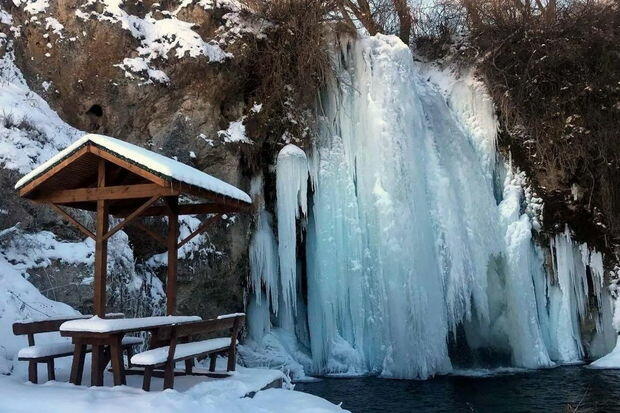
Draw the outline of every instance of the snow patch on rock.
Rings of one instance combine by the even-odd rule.
[[[80,136],[81,132],[65,123],[49,106],[42,98],[30,90],[21,72],[14,64],[14,56],[8,44],[9,50],[0,59],[0,125],[0,162],[4,168],[15,170],[21,173],[29,172],[37,164],[50,158],[60,150],[69,145]]]
[[[76,10],[76,16],[84,20],[93,19],[118,24],[141,43],[136,52],[141,59],[140,62],[132,58],[127,58],[117,66],[132,74],[136,74],[136,68],[140,68],[139,72],[147,72],[149,78],[159,82],[166,83],[167,76],[161,71],[150,67],[156,59],[168,59],[173,55],[179,58],[187,56],[195,58],[203,55],[211,62],[221,62],[233,55],[223,51],[218,44],[211,42],[205,42],[198,33],[194,31],[195,24],[177,19],[174,15],[166,16],[169,18],[155,19],[150,11],[143,17],[129,14],[122,8],[123,0],[88,0],[84,5]]]

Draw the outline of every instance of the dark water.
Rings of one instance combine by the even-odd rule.
[[[295,389],[317,395],[335,403],[342,403],[342,407],[353,412],[495,412],[620,412],[620,370],[594,370],[576,366],[482,377],[462,376],[445,376],[424,381],[383,379],[371,377],[342,379],[325,377],[321,382],[296,384]]]

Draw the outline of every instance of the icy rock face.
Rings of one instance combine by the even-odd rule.
[[[550,275],[545,266],[546,250],[535,243],[531,231],[541,224],[540,204],[526,184],[525,176],[495,155],[496,122],[492,103],[473,77],[457,78],[426,65],[414,65],[410,50],[395,37],[379,36],[343,43],[339,55],[341,83],[332,85],[322,98],[321,130],[308,162],[312,184],[307,217],[303,217],[305,184],[306,157],[296,148],[286,148],[287,157],[277,157],[277,209],[281,283],[280,302],[295,303],[295,287],[306,276],[307,295],[292,306],[298,344],[308,349],[312,361],[306,373],[351,375],[369,373],[398,378],[425,378],[453,370],[453,352],[466,351],[473,357],[484,349],[503,354],[512,366],[534,368],[581,360],[585,354],[580,329],[588,312],[588,271],[596,287],[598,306],[596,333],[589,344],[591,353],[607,351],[613,347],[610,294],[603,286],[600,254],[573,243],[568,232],[552,243],[554,270]],[[293,254],[301,237],[295,232],[305,228],[305,260]],[[281,343],[285,350],[292,347],[290,334]],[[262,354],[273,361],[274,345]],[[267,322],[264,304],[256,315]],[[294,359],[299,352],[284,351]]]

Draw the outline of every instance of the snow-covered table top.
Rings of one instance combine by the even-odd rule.
[[[65,332],[79,332],[108,333],[136,331],[163,326],[203,320],[197,316],[164,316],[135,318],[113,319],[102,319],[95,316],[91,318],[71,320],[64,323],[60,326],[60,331]]]
[[[18,189],[42,174],[62,160],[78,150],[86,144],[91,143],[133,163],[164,177],[169,178],[248,203],[251,203],[251,198],[243,191],[214,177],[185,164],[133,144],[114,138],[102,135],[92,134],[87,134],[42,164],[20,179],[15,185],[15,189]]]

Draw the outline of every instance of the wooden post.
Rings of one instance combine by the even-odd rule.
[[[96,219],[95,262],[94,293],[94,306],[95,314],[101,318],[105,317],[107,265],[107,239],[103,239],[108,229],[108,201],[104,200],[97,200],[97,207]],[[97,187],[105,187],[106,181],[106,176],[105,160],[99,158],[98,169],[98,174]]]
[[[168,219],[168,233],[167,237],[168,259],[167,284],[166,286],[167,306],[167,315],[174,315],[176,311],[177,275],[178,247],[177,247],[179,227],[178,214],[178,197],[165,198],[169,208]]]

